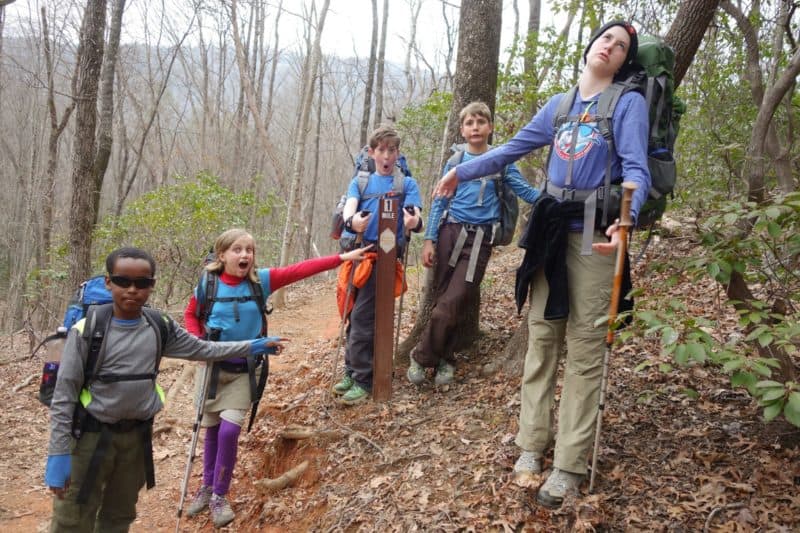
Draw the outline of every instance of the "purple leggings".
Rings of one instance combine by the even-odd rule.
[[[204,458],[203,485],[213,487],[213,493],[217,495],[222,496],[228,493],[237,456],[238,444],[238,438],[241,430],[240,426],[222,419],[220,424],[206,429],[204,448]]]

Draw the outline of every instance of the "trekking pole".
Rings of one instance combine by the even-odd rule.
[[[212,363],[207,363],[203,368],[201,376],[203,385],[200,392],[201,395],[198,403],[195,420],[193,426],[193,430],[187,463],[182,484],[182,489],[177,514],[176,533],[179,533],[179,529],[184,505],[188,488],[189,481],[194,460],[200,427],[204,411],[211,375],[210,368]]]
[[[349,274],[347,287],[345,297],[344,307],[340,324],[340,328],[336,351],[335,360],[334,358],[331,379],[331,387],[336,381],[336,373],[338,362],[340,358],[341,349],[343,341],[346,319],[348,315],[348,306],[352,290],[355,271],[359,263],[354,260]],[[355,248],[357,248],[361,245],[363,238],[363,233],[356,233]]]
[[[608,326],[606,338],[606,347],[604,355],[602,377],[596,427],[589,488],[589,493],[593,491],[598,456],[607,383],[609,359],[614,339],[614,329],[619,302],[627,248],[628,230],[633,225],[630,216],[630,210],[633,192],[637,189],[637,185],[631,182],[626,182],[622,184],[624,190],[621,204],[619,228],[619,240],[616,257],[615,270],[608,314]]]
[[[411,238],[411,230],[406,230],[406,237],[405,248],[404,248],[402,261],[403,271],[401,293],[399,302],[398,311],[397,322],[395,330],[395,338],[394,343],[393,356],[396,356],[399,344],[400,327],[402,315],[405,290],[403,290],[406,284],[406,271],[408,251],[409,251]]]

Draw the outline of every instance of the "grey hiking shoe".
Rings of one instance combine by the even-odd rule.
[[[437,367],[435,376],[434,381],[435,385],[439,386],[448,384],[453,382],[455,369],[452,365],[441,359]]]
[[[550,508],[557,508],[561,506],[565,496],[569,493],[578,493],[578,490],[585,476],[564,471],[554,468],[546,481],[538,491],[536,499],[538,503]]]
[[[233,521],[235,517],[235,515],[229,503],[225,497],[214,494],[210,498],[209,506],[211,510],[211,514],[213,523],[216,528],[221,528]]]
[[[425,380],[426,376],[425,369],[418,363],[411,357],[409,367],[407,371],[407,377],[410,382],[415,385],[421,385]]]
[[[202,485],[197,491],[194,496],[193,499],[187,509],[187,516],[191,517],[197,515],[208,507],[212,494],[212,487],[204,485]]]
[[[543,455],[538,452],[525,451],[523,450],[515,464],[513,469],[515,476],[540,474],[542,471],[542,461]]]
[[[352,377],[348,375],[344,375],[340,381],[333,385],[332,392],[337,395],[342,395],[346,393],[355,383]]]

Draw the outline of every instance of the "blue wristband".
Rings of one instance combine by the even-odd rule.
[[[45,482],[48,487],[64,488],[68,479],[70,478],[71,468],[71,455],[65,454],[63,455],[50,455],[47,460],[45,472]]]

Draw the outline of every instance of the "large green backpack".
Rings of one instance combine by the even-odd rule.
[[[637,60],[646,75],[644,82],[644,93],[650,113],[650,131],[648,141],[648,164],[652,181],[649,198],[639,211],[638,226],[651,225],[662,216],[666,207],[667,196],[673,194],[677,176],[674,154],[674,144],[678,134],[680,118],[685,111],[685,104],[674,93],[674,64],[675,58],[673,49],[658,36],[643,35],[639,37]]]
[[[680,116],[685,112],[685,105],[674,93],[674,50],[659,37],[647,35],[640,35],[636,61],[638,65],[627,78],[616,81],[603,91],[598,102],[596,118],[600,131],[611,148],[608,153],[610,158],[614,147],[612,119],[616,105],[623,93],[633,90],[639,92],[645,97],[649,111],[648,164],[652,180],[648,198],[640,209],[637,220],[637,227],[650,227],[662,217],[666,207],[667,197],[673,194],[677,176],[674,154],[674,144],[678,133]],[[614,180],[619,177],[610,175],[610,159],[606,168],[605,190],[610,190],[611,194],[604,196],[603,209],[604,225],[618,215],[621,193]],[[577,119],[569,115],[577,90],[577,86],[569,90],[561,100],[554,116],[555,132],[566,122]]]

